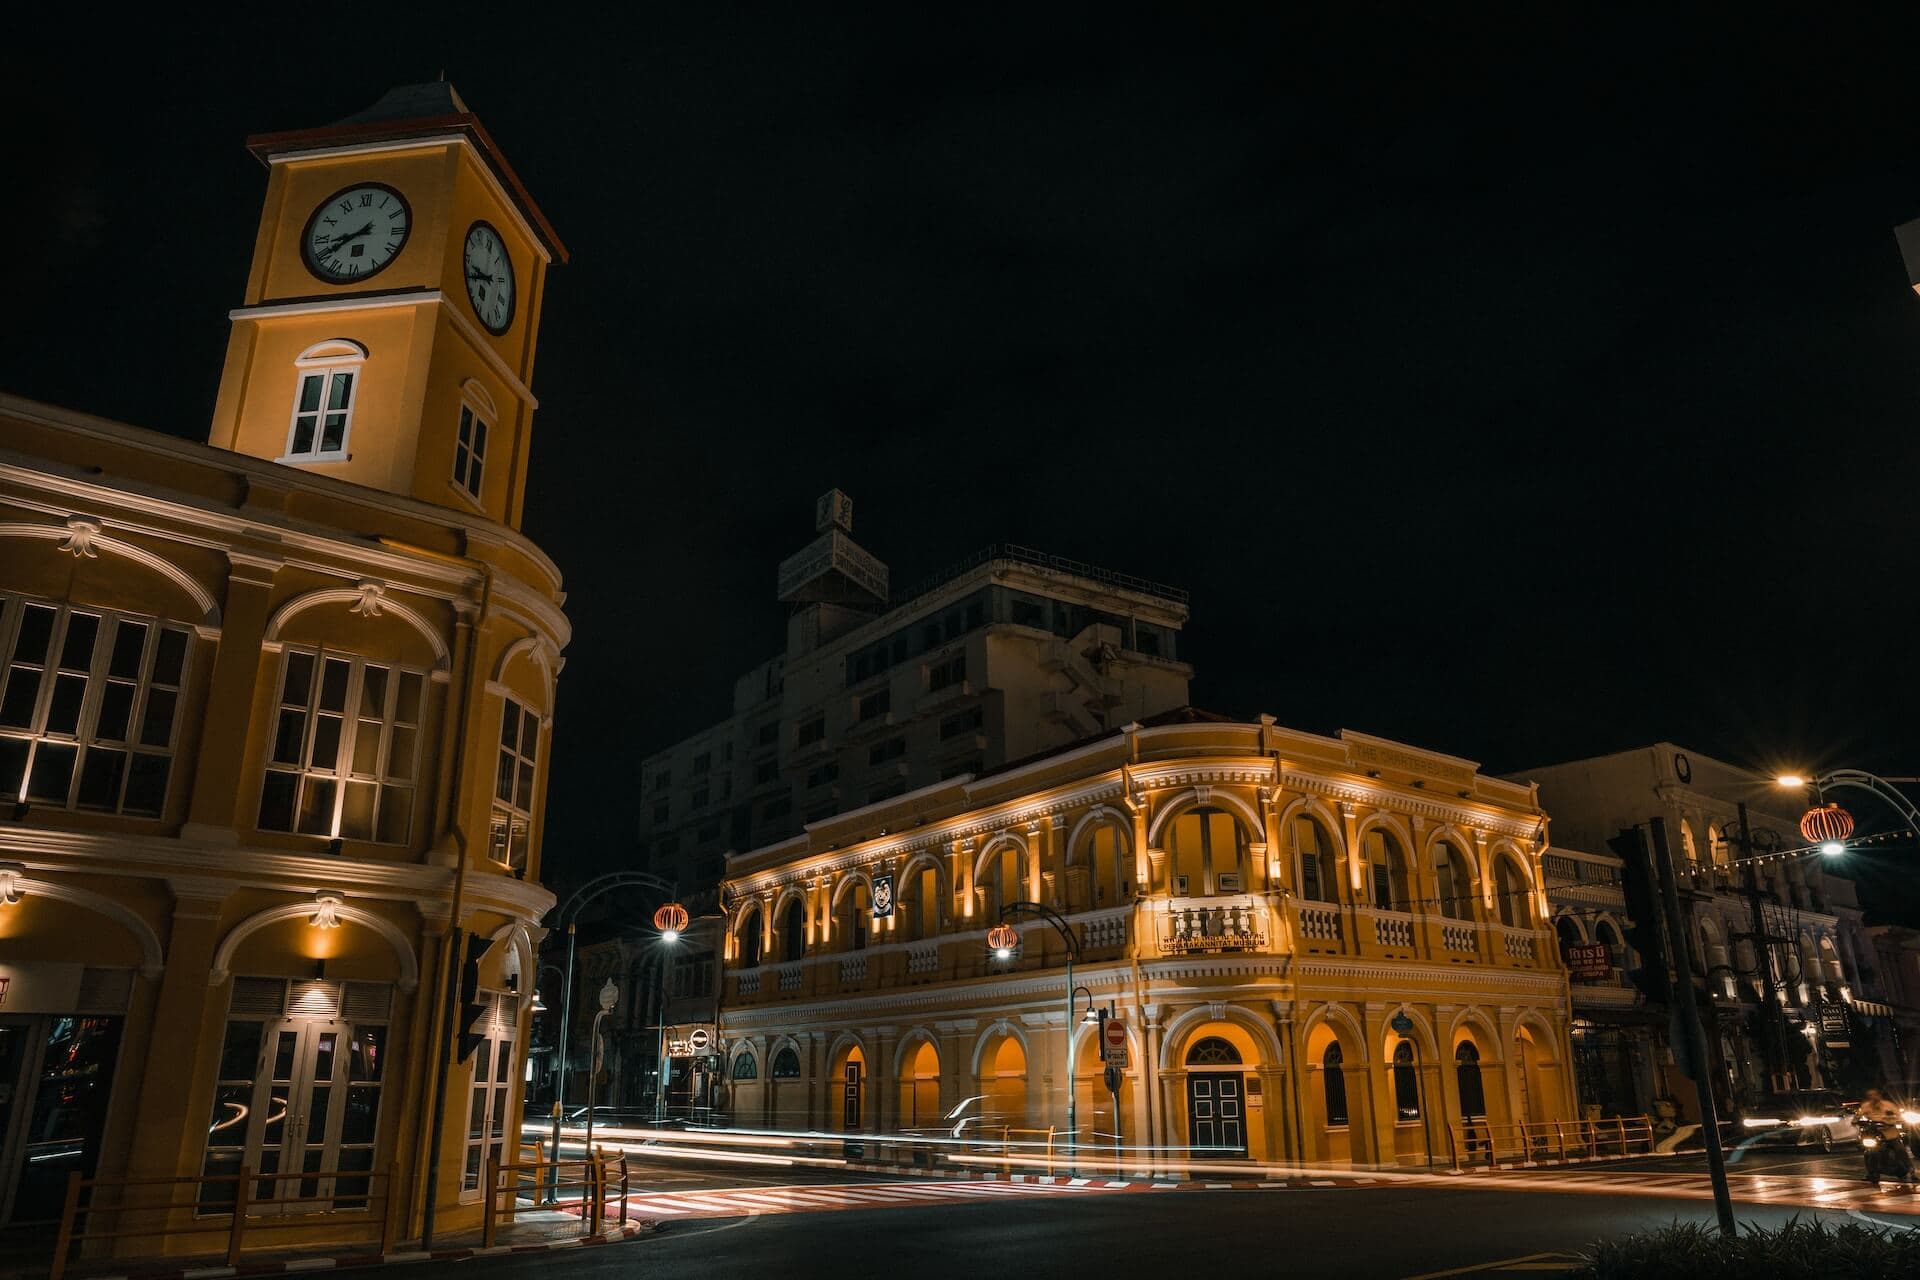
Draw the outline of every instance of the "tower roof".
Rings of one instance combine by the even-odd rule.
[[[275,156],[345,146],[452,135],[462,136],[472,143],[551,256],[564,264],[568,259],[567,250],[500,150],[450,82],[435,81],[392,88],[367,108],[322,127],[253,135],[247,139],[248,150],[265,165]]]

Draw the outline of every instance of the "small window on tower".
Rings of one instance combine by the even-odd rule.
[[[365,357],[365,350],[344,340],[330,340],[307,350],[295,361],[298,373],[294,406],[284,461],[324,461],[345,460],[358,376]]]
[[[482,475],[489,429],[488,424],[473,407],[464,404],[461,409],[453,470],[453,483],[471,498],[478,500],[481,493]]]

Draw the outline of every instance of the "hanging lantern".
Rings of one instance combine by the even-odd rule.
[[[1836,803],[1829,803],[1810,808],[1800,820],[1799,829],[1810,844],[1817,845],[1842,842],[1853,833],[1855,823],[1851,814]]]
[[[658,908],[652,918],[655,928],[663,933],[671,933],[676,934],[685,929],[689,921],[689,916],[684,906],[676,902],[670,902]]]
[[[1003,953],[1011,953],[1019,944],[1020,939],[1016,930],[1003,922],[989,930],[986,941],[989,949],[1004,959]]]

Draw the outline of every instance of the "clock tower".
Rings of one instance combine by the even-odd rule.
[[[267,192],[242,305],[231,313],[232,329],[209,439],[209,444],[519,527],[524,500],[534,398],[530,384],[547,269],[567,252],[492,139],[449,83],[437,82],[394,89],[366,110],[323,128],[255,136],[248,148],[269,169]]]

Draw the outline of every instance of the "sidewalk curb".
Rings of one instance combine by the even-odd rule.
[[[83,1273],[78,1280],[223,1280],[228,1277],[264,1276],[466,1260],[470,1258],[569,1250],[623,1242],[659,1230],[659,1222],[641,1220],[594,1235],[553,1240],[442,1249],[299,1257],[277,1261],[244,1261],[237,1266],[211,1265],[162,1267],[107,1274]]]

